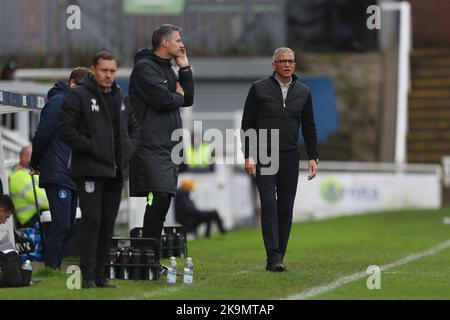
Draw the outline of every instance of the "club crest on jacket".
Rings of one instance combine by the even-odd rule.
[[[91,107],[91,111],[94,112],[99,112],[99,105],[97,103],[96,99],[91,99],[92,104]]]

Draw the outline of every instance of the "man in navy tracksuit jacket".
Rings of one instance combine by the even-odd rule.
[[[45,241],[44,261],[46,267],[57,269],[60,268],[63,255],[64,243],[70,233],[75,221],[78,198],[76,186],[75,182],[72,180],[70,167],[71,151],[70,147],[66,144],[58,137],[57,132],[58,114],[63,102],[65,93],[71,88],[76,86],[90,70],[83,68],[77,68],[71,72],[68,84],[60,81],[48,92],[48,101],[41,111],[40,121],[33,140],[33,150],[30,165],[32,171],[40,172],[39,186],[45,189],[49,202],[52,221],[52,227]]]

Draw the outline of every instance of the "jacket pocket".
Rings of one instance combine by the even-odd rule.
[[[109,152],[107,152],[104,148],[100,147],[103,145],[101,143],[97,143],[96,139],[92,137],[91,141],[91,145],[90,156],[94,157],[97,160],[105,164],[110,165],[111,165],[111,160],[108,156]]]

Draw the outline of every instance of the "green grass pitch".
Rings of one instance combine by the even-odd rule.
[[[371,265],[381,266],[392,263],[413,254],[421,253],[450,239],[450,225],[443,224],[443,218],[450,215],[450,209],[437,210],[409,210],[375,213],[299,223],[293,226],[285,262],[290,271],[285,273],[272,273],[265,271],[265,257],[260,229],[256,228],[233,231],[224,236],[217,235],[211,238],[188,242],[189,254],[194,260],[194,285],[184,285],[180,279],[176,285],[167,284],[164,277],[157,281],[135,281],[113,280],[118,289],[69,290],[66,286],[67,273],[41,270],[33,274],[33,279],[43,279],[42,283],[25,288],[0,289],[0,300],[9,299],[180,299],[281,299],[300,294],[312,288],[325,286],[342,277],[365,271]],[[368,290],[366,283],[369,275],[352,282],[312,297],[312,299],[450,299],[450,247],[436,253],[381,272],[381,289]],[[178,259],[179,268],[184,266],[184,260]]]

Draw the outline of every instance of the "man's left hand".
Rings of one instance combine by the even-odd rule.
[[[308,177],[308,181],[314,179],[317,173],[318,168],[318,164],[317,164],[316,160],[309,160],[308,167],[309,174]]]

